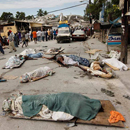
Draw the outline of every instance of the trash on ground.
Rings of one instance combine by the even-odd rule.
[[[118,61],[121,55],[121,52],[117,51],[111,50],[109,54],[108,53],[108,57],[117,59]]]
[[[25,83],[31,81],[36,81],[40,79],[45,78],[45,77],[53,75],[54,73],[52,69],[46,66],[47,67],[41,67],[33,71],[29,72],[27,72],[21,76],[20,81],[21,83]]]
[[[130,96],[128,95],[124,95],[122,96],[130,100]]]
[[[114,97],[114,95],[115,97],[114,92],[107,90],[103,88],[101,88],[101,92],[104,93],[109,96]]]

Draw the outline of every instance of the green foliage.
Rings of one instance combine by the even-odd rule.
[[[34,16],[33,15],[29,15],[25,17],[27,18],[25,19],[29,20],[33,18]]]
[[[94,3],[89,4],[86,8],[86,12],[87,14],[91,13],[95,19],[99,19],[99,13],[101,10],[102,4],[106,1],[104,0],[94,0]]]
[[[102,0],[94,0],[94,2],[90,4],[86,7],[86,12],[85,17],[87,14],[88,18],[90,13],[93,15],[94,19],[99,19],[99,14],[101,10],[101,8],[104,2],[105,6],[105,19],[106,21],[111,20],[117,19],[116,18],[121,16],[121,12],[118,7],[119,3],[119,0],[111,0],[111,3],[110,1]]]
[[[38,12],[37,10],[37,16],[43,16],[48,14],[47,11],[44,11],[41,9],[40,8]]]
[[[25,18],[25,14],[26,13],[22,12],[17,11],[16,14],[16,19],[19,20],[24,20]]]
[[[14,17],[12,13],[8,12],[3,12],[1,16],[1,20],[6,21],[8,21],[9,24],[11,22],[14,21]]]

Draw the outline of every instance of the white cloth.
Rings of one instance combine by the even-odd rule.
[[[51,119],[51,118],[56,121],[59,120],[61,121],[70,120],[74,118],[75,117],[67,113],[58,111],[56,112],[52,112],[54,111],[49,110],[47,106],[43,105],[42,109],[41,110],[38,114],[45,119]]]
[[[46,76],[48,74],[53,72],[53,70],[46,66],[45,67],[41,67],[33,71],[25,73],[22,77],[25,75],[28,75],[30,79],[33,78]]]
[[[28,48],[30,49],[26,49],[19,54],[20,55],[24,55],[24,56],[28,54],[35,54],[36,53],[35,49]]]
[[[52,115],[52,111],[49,110],[47,106],[43,105],[42,109],[41,110],[38,114],[45,119],[51,119]]]
[[[18,66],[24,62],[24,58],[23,60],[18,59],[20,58],[16,56],[11,56],[7,62],[6,61],[5,68],[8,69],[13,68]]]
[[[103,63],[107,63],[121,70],[125,70],[124,71],[128,70],[128,67],[126,65],[114,58],[110,58],[112,59],[108,59],[102,60]]]
[[[118,51],[111,50],[109,54],[108,55],[109,57],[119,59],[121,54],[121,52],[116,52]]]
[[[68,120],[70,120],[74,118],[75,117],[67,113],[58,111],[59,112],[53,112],[52,117],[52,119],[56,121],[59,120],[63,121]]]
[[[64,59],[63,63],[64,61],[64,64],[70,65],[79,64],[79,63],[74,61],[70,58],[65,56],[66,55],[62,55]]]

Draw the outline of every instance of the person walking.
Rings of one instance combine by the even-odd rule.
[[[39,29],[37,32],[37,39],[40,43],[41,41],[41,31]]]
[[[29,33],[27,32],[26,32],[25,36],[26,48],[28,45],[29,37]]]
[[[25,39],[25,33],[23,33],[22,36],[22,43],[23,41],[22,47],[22,49],[25,44],[25,47],[27,47]]]
[[[41,33],[41,37],[42,41],[44,41],[45,33],[46,32],[42,30]]]
[[[56,34],[57,36],[55,28],[53,32],[54,37],[54,41],[56,38]]]
[[[4,53],[4,51],[2,47],[2,39],[0,37],[0,50],[3,55]]]
[[[14,38],[14,43],[15,47],[18,47],[18,42],[17,33],[15,33]]]
[[[45,33],[46,37],[46,41],[48,41],[48,33],[46,29]]]
[[[48,29],[47,33],[48,31],[48,40],[51,40],[51,33],[49,29]]]
[[[9,44],[10,52],[8,53],[12,53],[13,49],[15,52],[17,51],[14,45],[14,39],[13,32],[10,30],[9,29],[8,36]]]
[[[36,45],[37,43],[37,35],[36,31],[34,31],[32,32],[33,36],[33,38]]]

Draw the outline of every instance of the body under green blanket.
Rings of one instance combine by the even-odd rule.
[[[42,108],[43,105],[46,105],[49,109],[50,110],[55,111],[59,111],[68,113],[80,119],[85,120],[90,120],[94,118],[97,114],[101,107],[101,104],[99,100],[91,99],[85,96],[76,93],[72,93],[65,92],[56,94],[38,95],[23,95],[22,98],[22,107],[24,116],[30,117],[34,116],[39,113]]]

